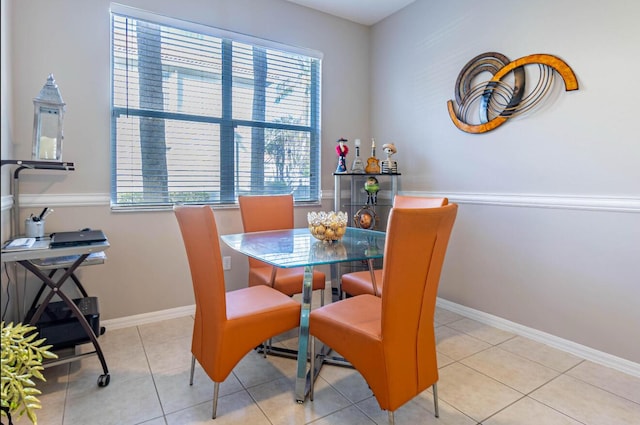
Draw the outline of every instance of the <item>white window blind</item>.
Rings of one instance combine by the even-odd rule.
[[[122,7],[112,8],[112,208],[158,208],[176,203],[233,204],[241,194],[293,193],[297,202],[318,201],[320,197],[319,163],[320,159],[320,55],[229,32]]]

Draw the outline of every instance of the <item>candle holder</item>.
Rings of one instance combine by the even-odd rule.
[[[37,97],[33,99],[34,105],[34,125],[32,159],[35,160],[61,161],[62,157],[63,123],[63,118],[65,110],[65,104],[52,74],[50,74],[45,84],[39,93]]]

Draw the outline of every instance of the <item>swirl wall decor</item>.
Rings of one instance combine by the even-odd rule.
[[[456,81],[455,94],[458,112],[454,110],[453,99],[447,102],[448,111],[453,122],[459,129],[468,133],[483,133],[493,130],[511,118],[526,112],[538,105],[553,84],[555,71],[562,77],[566,91],[578,90],[577,78],[571,68],[562,60],[555,56],[547,54],[534,54],[511,61],[504,55],[497,52],[486,52],[471,59],[463,68]],[[535,87],[525,95],[526,79],[524,65],[539,65],[539,78]],[[483,72],[488,72],[494,76],[490,80],[471,86],[473,79]],[[476,104],[479,113],[478,124],[469,122],[469,114]],[[512,84],[504,81],[506,76],[512,74]]]

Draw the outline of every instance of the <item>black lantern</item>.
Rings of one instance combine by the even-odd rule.
[[[53,74],[50,74],[45,85],[43,87],[37,97],[33,99],[34,105],[34,121],[33,144],[32,159],[38,160],[61,161],[62,157],[63,123],[63,117],[65,110],[65,105],[54,79]]]

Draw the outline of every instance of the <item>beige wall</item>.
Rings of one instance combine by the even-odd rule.
[[[339,136],[397,142],[402,192],[420,194],[443,193],[461,205],[442,279],[440,297],[635,362],[640,362],[640,348],[627,334],[640,324],[640,184],[640,147],[635,129],[635,70],[640,69],[636,45],[640,33],[632,18],[640,13],[640,3],[620,0],[606,3],[574,0],[524,2],[459,0],[455,2],[419,0],[371,29],[278,0],[174,1],[133,0],[120,2],[159,13],[323,51],[323,207],[330,207],[335,163],[334,142]],[[81,273],[89,291],[100,298],[102,319],[114,319],[193,304],[187,265],[175,220],[171,212],[114,213],[109,210],[109,2],[105,0],[3,1],[3,24],[5,3],[10,4],[11,33],[2,32],[10,41],[11,132],[2,127],[2,153],[14,151],[17,158],[31,156],[32,101],[49,73],[54,72],[67,105],[64,159],[77,162],[77,171],[67,174],[25,173],[22,189],[23,216],[46,205],[56,207],[48,223],[48,231],[82,227],[100,227],[106,231],[112,245],[106,265],[86,268]],[[454,128],[445,110],[459,72],[469,59],[484,51],[498,51],[513,59],[533,53],[551,53],[566,59],[578,76],[580,91],[554,93],[551,105],[484,135],[468,135]],[[232,256],[233,270],[227,275],[230,288],[244,285],[247,260],[226,250]],[[238,209],[216,210],[220,228],[224,233],[240,231]],[[3,206],[9,196],[4,184],[9,173],[3,169]],[[297,224],[303,224],[307,208],[298,208]],[[3,117],[7,97],[2,89]]]
[[[48,74],[53,73],[66,103],[64,152],[63,160],[76,162],[76,172],[58,173],[25,171],[21,173],[21,218],[48,205],[56,211],[47,219],[47,231],[92,227],[104,229],[111,244],[106,265],[82,268],[81,277],[90,293],[99,297],[102,319],[112,319],[192,305],[194,301],[187,264],[176,221],[171,211],[160,212],[114,213],[109,208],[110,177],[109,116],[110,92],[109,1],[105,0],[34,0],[24,1],[4,0],[11,6],[7,20],[13,24],[11,30],[3,24],[2,30],[14,51],[8,60],[13,77],[9,82],[14,94],[12,101],[2,89],[3,108],[2,151],[13,148],[16,159],[30,158],[33,114],[32,100],[45,82]],[[157,13],[323,52],[323,92],[322,139],[324,145],[322,187],[331,195],[336,163],[334,145],[339,137],[368,139],[369,135],[369,28],[339,19],[281,0],[187,0],[183,1],[125,0],[119,3]],[[224,248],[224,255],[232,255],[232,270],[226,274],[229,289],[246,286],[247,259]],[[233,208],[216,211],[221,231],[226,233],[242,231],[238,210]],[[9,103],[13,118],[11,136],[5,135],[4,102]],[[306,224],[306,211],[321,208],[317,205],[296,209],[296,224]],[[10,174],[7,166],[2,171],[4,202],[9,205],[10,195],[4,184]],[[3,223],[8,223],[9,210],[5,207],[2,212]],[[3,272],[3,291],[7,280]]]
[[[541,0],[526,2],[461,0],[455,2],[418,0],[372,29],[372,133],[383,141],[396,139],[402,178],[401,191],[425,194],[442,192],[461,205],[438,295],[444,299],[638,363],[640,359],[640,345],[629,331],[640,327],[640,146],[637,129],[637,71],[640,67],[638,44],[640,30],[634,17],[640,16],[640,3],[628,0],[611,1]],[[550,53],[566,60],[578,77],[579,91],[565,92],[559,83],[541,110],[511,120],[494,131],[481,135],[467,134],[455,128],[448,115],[446,101],[453,98],[456,79],[466,63],[480,53],[498,51],[513,60],[533,53]]]

